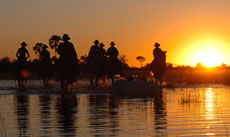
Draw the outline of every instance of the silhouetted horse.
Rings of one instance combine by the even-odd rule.
[[[155,58],[152,63],[151,71],[153,72],[155,80],[155,83],[156,85],[161,87],[162,86],[162,82],[163,76],[166,71],[166,52],[168,51],[163,51],[159,56],[159,58]]]
[[[18,82],[18,86],[20,87],[24,87],[26,83],[26,81],[29,75],[28,66],[27,62],[25,61],[17,60],[16,63],[16,75]]]
[[[114,80],[114,76],[117,75],[121,74],[122,70],[122,64],[119,60],[118,58],[119,52],[117,49],[117,48],[114,47],[115,43],[113,42],[110,43],[111,47],[109,49],[108,47],[107,53],[106,53],[109,58],[108,61],[108,74],[110,79],[111,77],[112,83],[113,85]]]
[[[41,78],[42,77],[45,88],[46,87],[50,86],[49,85],[49,81],[52,74],[52,63],[50,62],[41,61],[39,65],[41,66],[39,66],[40,70],[39,69],[40,73]]]
[[[102,47],[106,46],[102,43],[98,46],[100,46],[100,53],[99,66],[100,68],[99,77],[102,81],[103,86],[105,83],[107,72],[107,68],[108,60],[106,54],[106,50]]]
[[[75,72],[77,68],[77,66],[71,63],[65,63],[62,61],[57,61],[57,63],[55,64],[57,71],[57,77],[59,78],[56,78],[60,81],[61,85],[61,88],[66,89],[68,85],[69,85],[76,81],[75,76],[76,76],[76,72]]]
[[[24,87],[25,83],[26,85],[26,80],[28,77],[29,76],[28,65],[27,59],[30,57],[28,50],[25,48],[27,44],[24,42],[21,43],[21,48],[19,48],[16,54],[17,59],[16,64],[16,72],[15,70],[17,78],[19,87]]]
[[[58,48],[58,53],[60,56],[60,57],[56,63],[57,71],[58,80],[60,80],[61,86],[64,89],[66,89],[69,84],[71,84],[76,81],[77,69],[78,69],[77,54],[74,47],[72,43],[67,40],[70,40],[69,36],[66,34],[63,35],[63,40],[64,42],[60,44],[60,45]]]
[[[40,76],[42,77],[44,84],[45,87],[48,87],[49,83],[49,80],[52,74],[52,65],[50,57],[50,54],[48,50],[45,50],[49,47],[45,45],[42,48],[42,50],[40,54],[40,61],[39,68]]]
[[[109,59],[108,64],[108,72],[109,78],[111,78],[113,84],[114,80],[114,76],[116,75],[120,75],[122,71],[122,64],[117,58],[115,59]]]
[[[101,67],[100,69],[101,54],[101,50],[99,46],[97,45],[99,45],[99,41],[97,40],[95,40],[94,43],[93,47],[92,45],[91,47],[88,54],[88,59],[87,63],[88,67],[88,71],[90,75],[90,82],[91,86],[96,86],[98,85],[98,81],[100,76]]]

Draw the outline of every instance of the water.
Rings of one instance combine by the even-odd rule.
[[[29,92],[29,94],[22,92],[15,94],[5,90],[0,90],[0,104],[0,136],[5,136],[9,137],[18,136],[34,136],[38,137],[59,136],[103,136],[120,136],[124,137],[143,136],[149,137],[162,136],[226,136],[230,135],[230,87],[209,86],[207,87],[202,87],[163,89],[162,93],[154,98],[122,98],[116,97],[108,93],[79,93],[75,92],[63,95],[59,93],[46,94]]]

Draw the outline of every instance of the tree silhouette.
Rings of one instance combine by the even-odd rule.
[[[0,73],[9,72],[12,70],[12,66],[13,67],[9,57],[4,57],[0,59]]]
[[[83,56],[82,57],[81,55],[80,60],[82,64],[86,64],[88,59],[88,56],[86,55]]]
[[[145,60],[146,59],[142,56],[137,56],[136,59],[140,62],[141,66],[141,69],[143,67],[142,64]]]
[[[56,35],[52,35],[50,39],[49,40],[49,44],[51,49],[55,49],[55,59],[56,57],[57,50],[61,40],[62,40],[60,36]]]
[[[123,63],[124,64],[128,63],[127,62],[127,60],[126,55],[119,55],[118,57],[119,61]]]
[[[42,49],[42,46],[45,44],[41,43],[36,43],[34,47],[33,46],[33,50],[34,50],[36,55],[39,57],[40,53]]]
[[[2,57],[4,58],[0,59],[0,62],[3,63],[11,63],[10,58],[8,57]]]
[[[121,62],[124,69],[130,68],[129,67],[127,63],[127,59],[128,60],[126,55],[119,55],[118,58],[120,62]]]

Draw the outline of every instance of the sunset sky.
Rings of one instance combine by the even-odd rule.
[[[32,49],[36,42],[40,42],[48,44],[48,39],[54,34],[62,36],[65,33],[69,34],[79,57],[88,54],[89,49],[95,39],[97,39],[105,44],[106,50],[109,46],[110,41],[114,41],[121,55],[126,55],[130,66],[141,66],[136,59],[137,56],[142,56],[146,58],[145,63],[150,63],[153,58],[152,52],[154,47],[154,42],[160,42],[162,50],[167,50],[167,61],[176,65],[194,65],[199,61],[209,66],[214,65],[218,65],[223,62],[230,65],[230,0],[0,0],[0,40],[1,44],[0,49],[0,58],[8,56],[14,60],[17,49],[20,47],[20,42],[24,41],[28,43],[27,50],[28,48],[32,59],[36,57]],[[53,56],[53,49],[51,53]]]

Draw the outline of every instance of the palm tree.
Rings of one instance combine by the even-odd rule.
[[[137,56],[136,59],[140,62],[141,66],[142,69],[142,64],[145,60],[146,59],[142,56]]]
[[[51,49],[55,49],[55,57],[56,59],[56,55],[58,47],[60,44],[61,39],[62,40],[60,36],[56,35],[52,35],[50,39],[49,40],[49,44]]]
[[[33,50],[34,50],[36,55],[39,57],[40,53],[42,49],[42,46],[45,44],[41,43],[36,43],[34,47],[33,46]]]

